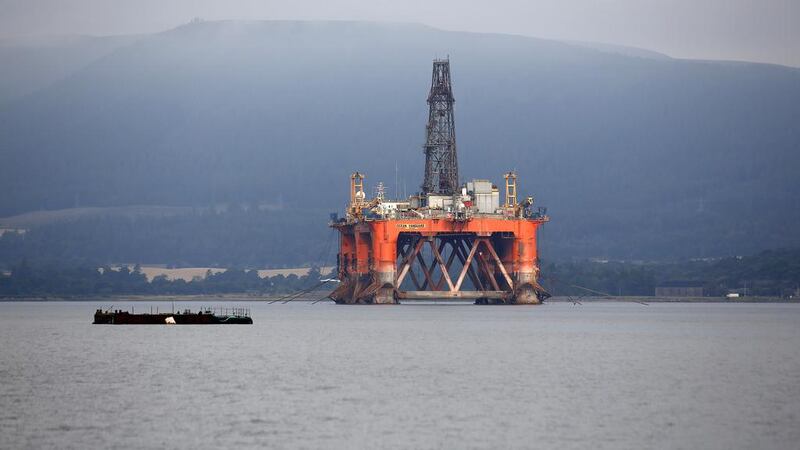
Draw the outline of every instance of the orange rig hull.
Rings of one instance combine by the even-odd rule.
[[[387,219],[340,221],[330,224],[340,232],[340,247],[338,255],[338,276],[341,283],[330,295],[339,304],[393,304],[405,299],[426,299],[467,300],[482,304],[538,304],[550,296],[538,282],[537,230],[548,218],[494,217],[475,216],[461,220],[449,218]]]

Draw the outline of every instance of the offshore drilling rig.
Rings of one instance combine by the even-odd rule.
[[[431,87],[428,98],[429,112],[424,149],[425,171],[421,192],[406,199],[388,200],[380,183],[375,198],[366,198],[363,174],[356,172],[350,178],[350,199],[345,218],[334,217],[330,225],[339,231],[340,246],[337,258],[339,286],[329,296],[338,304],[366,303],[377,304],[399,303],[402,299],[465,299],[481,304],[537,304],[550,296],[538,282],[537,229],[549,219],[544,208],[533,209],[533,197],[519,199],[517,193],[517,175],[511,171],[504,175],[504,200],[501,205],[499,188],[487,180],[475,180],[459,184],[451,79],[449,60],[434,60]]]

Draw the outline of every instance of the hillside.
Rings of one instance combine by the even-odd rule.
[[[450,55],[456,99],[456,122],[462,178],[482,177],[500,181],[502,171],[517,169],[522,192],[535,194],[538,204],[547,206],[554,220],[543,231],[543,257],[554,259],[571,257],[662,258],[747,254],[767,248],[800,245],[800,152],[800,69],[757,64],[706,62],[633,56],[551,41],[507,35],[449,32],[417,25],[346,22],[204,22],[137,39],[36,92],[0,106],[0,139],[3,162],[0,166],[0,216],[71,207],[112,207],[125,205],[202,206],[223,203],[284,203],[295,209],[342,210],[351,171],[365,171],[369,185],[383,179],[394,193],[395,165],[399,168],[400,191],[413,192],[421,181],[423,137],[431,58]],[[285,236],[304,245],[303,235]]]
[[[120,48],[133,43],[141,36],[106,36],[102,37],[86,36],[66,36],[34,37],[0,40],[0,65],[3,69],[0,79],[0,104],[21,98],[31,93],[55,83]]]

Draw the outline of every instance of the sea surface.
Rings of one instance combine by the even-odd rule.
[[[252,309],[253,326],[91,326],[94,309],[111,305],[90,302],[0,303],[0,448],[221,448],[244,447],[353,449],[398,448],[529,448],[800,449],[800,304],[710,304],[554,303],[536,307],[454,305],[338,306],[327,303],[238,304]],[[135,311],[171,309],[170,303],[136,302]],[[206,306],[181,302],[175,308]],[[115,304],[114,308],[130,309],[131,304]]]

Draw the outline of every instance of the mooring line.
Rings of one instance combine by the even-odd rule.
[[[274,300],[268,302],[268,304],[272,304],[283,300],[283,303],[287,303],[292,300],[306,293],[310,292],[327,283],[331,280],[325,280],[309,288],[304,288],[289,294],[285,295]]]

